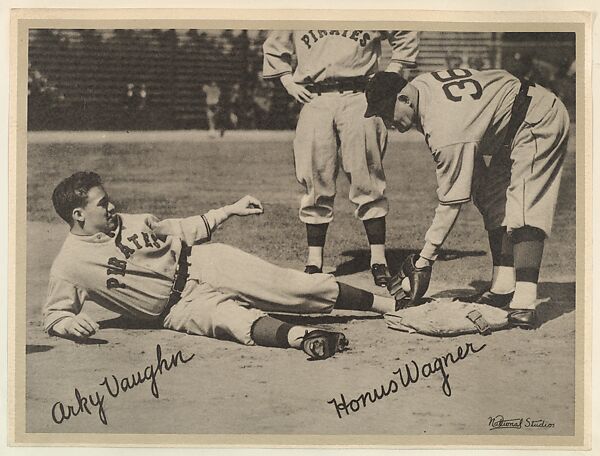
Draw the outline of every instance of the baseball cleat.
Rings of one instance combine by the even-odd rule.
[[[498,308],[504,308],[508,306],[513,298],[514,292],[503,294],[495,293],[487,289],[486,291],[465,297],[457,298],[461,301],[464,302],[488,305]]]
[[[539,323],[538,321],[536,309],[512,309],[508,308],[508,321],[510,325],[514,327],[518,327],[524,329],[536,329]]]
[[[307,265],[305,268],[304,273],[309,274],[322,273],[322,268],[320,268],[314,265]]]
[[[371,266],[371,272],[373,276],[375,285],[382,287],[387,287],[388,283],[391,278],[391,276],[387,265],[380,263],[376,263]]]
[[[348,346],[348,341],[343,333],[321,330],[317,329],[309,332],[303,338],[301,346],[302,350],[308,355],[310,360],[323,360],[331,357],[336,353],[344,351]]]

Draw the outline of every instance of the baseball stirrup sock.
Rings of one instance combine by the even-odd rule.
[[[288,335],[293,325],[281,321],[269,316],[264,316],[255,321],[251,330],[251,338],[257,345],[270,347],[289,348]]]
[[[338,282],[339,291],[334,308],[338,309],[368,311],[372,310],[374,297],[372,293],[361,289],[356,288],[346,284]]]
[[[325,245],[326,236],[328,228],[328,222],[323,224],[306,224],[307,238],[308,246],[321,247]]]
[[[514,291],[515,285],[515,276],[513,250],[513,246],[507,233],[506,227],[500,227],[488,232],[488,236],[493,265],[491,286],[490,291],[500,294],[506,294]]]
[[[545,235],[542,230],[532,227],[523,227],[513,232],[512,237],[512,241],[514,245],[514,254],[516,281],[515,294],[513,298],[513,302],[517,308],[533,303],[537,300],[537,286],[543,253]]]
[[[542,259],[544,244],[544,236],[542,231],[535,228],[530,230],[525,227],[514,231],[512,236],[515,266],[516,272],[516,280],[537,283]]]
[[[368,240],[369,244],[374,245],[381,245],[385,244],[386,236],[386,221],[385,217],[376,218],[365,220],[363,222]]]
[[[513,246],[509,236],[508,235],[505,227],[502,227],[495,229],[488,232],[488,236],[493,265],[498,266],[513,267],[514,263]]]

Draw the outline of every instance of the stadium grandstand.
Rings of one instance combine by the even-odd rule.
[[[262,81],[262,44],[268,32],[260,30],[163,30],[34,29],[29,32],[28,130],[123,130],[208,129],[207,94],[203,88],[211,84],[218,87],[218,106],[216,122],[224,129],[294,129],[299,108],[278,84]],[[459,67],[484,68],[504,68],[519,76],[525,76],[555,91],[572,110],[575,97],[574,51],[576,37],[570,33],[549,33],[439,32],[422,32],[418,68],[409,72],[409,77],[422,72]],[[390,56],[389,46],[384,42],[380,67],[384,69]],[[548,43],[552,43],[552,52],[548,52]]]

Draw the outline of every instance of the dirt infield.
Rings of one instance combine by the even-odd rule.
[[[48,271],[68,229],[53,216],[48,196],[57,179],[79,168],[96,169],[106,177],[107,188],[128,212],[153,212],[162,217],[189,215],[232,201],[235,197],[252,192],[265,201],[265,215],[254,220],[232,220],[218,233],[217,238],[285,266],[303,268],[303,229],[296,217],[298,188],[291,188],[294,181],[289,139],[280,139],[262,143],[259,161],[255,145],[225,140],[218,142],[199,142],[120,144],[31,144],[28,156],[27,305],[26,387],[27,433],[123,433],[377,435],[572,435],[574,431],[575,365],[575,162],[573,153],[568,156],[553,236],[546,248],[539,295],[551,298],[541,309],[543,324],[537,331],[504,330],[485,337],[477,335],[440,339],[388,330],[382,317],[342,311],[323,316],[281,316],[288,321],[319,325],[344,331],[350,341],[350,350],[323,362],[308,362],[302,352],[241,345],[154,328],[140,327],[92,304],[86,310],[101,322],[101,330],[86,344],[46,336],[40,325],[40,307],[45,297]],[[391,266],[396,267],[405,255],[419,248],[435,207],[433,167],[422,146],[400,144],[389,149],[386,163],[392,212],[388,223]],[[475,209],[466,207],[435,269],[431,296],[463,295],[483,287],[489,271],[486,236]],[[347,185],[341,178],[336,217],[328,239],[327,268],[343,281],[381,293],[371,285],[364,235],[346,199]],[[446,367],[447,380],[438,372],[404,386],[397,371],[405,372],[406,365],[422,367],[449,353],[456,353],[460,346],[470,354]],[[143,383],[132,386],[138,372],[143,376],[148,366],[157,365],[157,345],[169,367]],[[492,429],[498,416],[523,420],[521,428]],[[57,424],[60,404],[82,410]],[[389,389],[395,380],[397,392]]]

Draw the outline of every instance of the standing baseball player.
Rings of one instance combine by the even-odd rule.
[[[363,115],[366,105],[364,91],[368,77],[377,72],[382,39],[387,39],[392,47],[392,58],[387,70],[399,73],[402,69],[416,66],[418,43],[418,32],[401,31],[322,30],[301,31],[271,31],[263,46],[264,55],[263,78],[278,78],[289,94],[303,105],[297,124],[294,146],[296,177],[304,188],[299,211],[300,220],[306,224],[308,251],[305,273],[321,273],[323,265],[323,251],[328,227],[333,218],[333,209],[338,171],[340,166],[349,178],[350,184],[349,198],[356,205],[355,216],[363,221],[370,246],[370,264],[375,283],[385,287],[390,277],[385,253],[386,217],[389,204],[385,195],[386,181],[382,162],[387,142],[387,130],[380,118],[365,119]],[[297,57],[297,67],[292,69],[292,56]]]
[[[206,111],[206,115],[208,126],[209,137],[213,138],[216,137],[217,125],[217,120],[219,116],[219,104],[221,95],[221,91],[217,83],[213,80],[208,84],[203,84],[202,89],[205,95]]]
[[[329,313],[335,308],[387,313],[396,309],[396,301],[392,298],[379,296],[338,282],[329,274],[307,275],[299,271],[281,268],[237,249],[221,244],[206,244],[217,227],[232,215],[245,216],[263,213],[261,202],[249,195],[230,205],[195,217],[159,220],[150,214],[118,214],[105,191],[99,176],[92,172],[78,172],[62,181],[54,191],[52,199],[56,211],[72,228],[51,268],[47,299],[43,310],[45,330],[51,334],[65,337],[84,338],[93,335],[99,328],[98,324],[82,310],[83,304],[89,300],[116,312],[141,320],[159,320],[165,328],[217,338],[231,338],[245,344],[303,349],[313,359],[325,359],[344,349],[348,342],[342,333],[288,324],[269,316],[264,312]]]
[[[568,138],[569,116],[562,102],[551,92],[526,80],[520,80],[503,70],[484,70],[454,69],[420,75],[410,83],[393,73],[377,73],[367,88],[368,109],[364,116],[380,116],[401,131],[407,131],[414,124],[424,135],[436,165],[438,206],[432,223],[425,236],[425,245],[419,254],[409,257],[402,268],[410,280],[413,300],[421,297],[427,289],[432,266],[444,241],[455,223],[462,205],[472,199],[482,214],[488,234],[493,265],[490,289],[469,299],[474,302],[509,308],[509,321],[516,326],[531,328],[537,327],[537,286],[545,239],[551,232]],[[484,160],[484,155],[492,156],[488,166]]]

